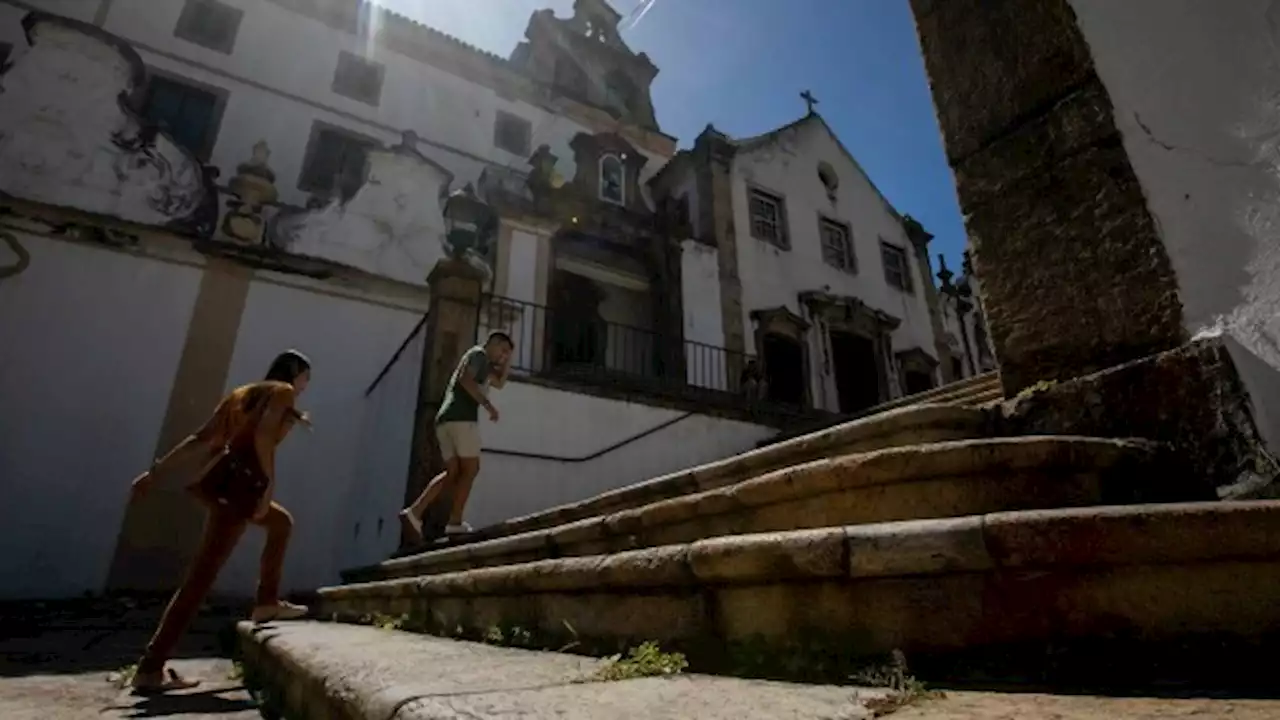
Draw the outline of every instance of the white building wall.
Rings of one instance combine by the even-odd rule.
[[[720,390],[733,390],[735,379],[728,378],[729,364],[723,350],[725,344],[721,292],[719,277],[719,256],[717,248],[692,240],[686,240],[681,243],[681,273],[684,338],[686,342],[686,374],[688,383]]]
[[[227,389],[261,379],[274,355],[290,347],[300,350],[313,361],[312,379],[298,406],[312,414],[315,430],[295,429],[278,450],[276,499],[291,511],[296,521],[285,568],[284,585],[289,589],[311,589],[337,580],[336,533],[349,530],[350,497],[370,480],[360,472],[362,431],[367,403],[364,393],[422,316],[409,309],[339,297],[314,290],[289,287],[258,277],[250,288],[228,374]],[[219,578],[218,590],[242,596],[254,587],[263,533],[249,532]],[[394,478],[402,494],[405,476]],[[403,426],[389,431],[403,435]]]
[[[531,150],[546,143],[560,159],[556,169],[567,179],[575,172],[569,141],[588,128],[566,117],[527,103],[502,97],[493,90],[379,46],[368,38],[340,31],[264,0],[222,0],[245,11],[232,53],[227,55],[183,40],[173,35],[184,0],[112,0],[103,29],[130,42],[151,68],[226,91],[228,95],[212,158],[226,182],[259,139],[269,143],[281,201],[301,205],[307,198],[297,185],[312,124],[316,119],[389,143],[397,142],[401,131],[412,129],[424,140],[422,152],[454,172],[457,186],[476,179],[488,164],[525,171],[528,159],[495,147],[493,140],[495,119],[500,109],[528,120],[532,126]],[[380,103],[377,108],[332,92],[332,82],[341,49],[355,53],[386,66]],[[19,22],[27,6],[60,12],[70,5],[95,5],[91,0],[0,0],[0,41],[24,46]],[[641,177],[644,181],[660,168],[666,158],[652,156]]]
[[[6,597],[73,596],[103,588],[129,497],[131,479],[151,464],[200,281],[200,268],[135,256],[129,253],[15,232],[32,259],[24,273],[0,280],[0,499],[0,592]],[[0,264],[10,265],[9,250],[0,245]]]
[[[758,425],[697,414],[679,420],[622,447],[585,462],[569,462],[562,458],[583,458],[683,416],[686,412],[555,389],[516,380],[490,395],[502,414],[499,424],[481,420],[483,451],[480,471],[468,505],[467,520],[477,527],[587,498],[600,493],[749,450],[777,430]],[[501,450],[555,456],[561,461],[500,454]]]
[[[904,229],[859,167],[850,161],[830,134],[815,122],[781,133],[776,142],[737,154],[734,161],[732,194],[743,302],[743,327],[747,329],[748,353],[755,354],[750,311],[785,306],[798,315],[806,316],[796,297],[802,291],[821,291],[857,297],[871,307],[882,310],[903,321],[892,337],[894,352],[918,347],[934,355],[932,326],[922,286],[926,281]],[[751,235],[747,195],[750,184],[785,198],[791,246],[787,251]],[[834,268],[823,261],[819,231],[819,214],[850,224],[857,263],[856,275]],[[829,409],[837,405],[834,376],[823,372],[822,341],[813,328],[809,330],[811,396]],[[909,294],[892,287],[885,281],[880,248],[881,239],[904,249],[912,271],[914,292]],[[830,162],[840,179],[836,203],[831,203],[818,175],[818,163]]]
[[[1192,0],[1071,0],[1099,74],[1115,106],[1115,118],[1178,278],[1187,330],[1198,335],[1224,334],[1255,406],[1256,418],[1272,450],[1280,451],[1280,173],[1280,6],[1268,0],[1237,0],[1215,3]]]

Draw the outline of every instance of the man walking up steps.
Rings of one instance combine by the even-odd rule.
[[[404,531],[415,545],[423,543],[422,524],[427,509],[446,489],[452,492],[452,506],[445,534],[459,534],[471,531],[471,527],[463,521],[464,510],[474,479],[478,473],[481,448],[478,426],[479,408],[484,406],[491,422],[498,422],[499,414],[485,393],[487,384],[500,389],[506,382],[513,345],[511,338],[503,332],[490,333],[484,344],[471,348],[462,356],[447,385],[441,405],[435,418],[435,432],[445,464],[445,470],[433,478],[416,500],[399,514]]]

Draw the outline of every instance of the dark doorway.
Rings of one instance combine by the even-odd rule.
[[[782,335],[770,333],[763,336],[763,347],[764,369],[767,387],[767,399],[773,402],[797,406],[803,406],[805,402],[805,391],[804,386],[807,375],[805,371],[803,347],[795,339]]]
[[[552,366],[604,366],[606,335],[604,323],[600,317],[598,308],[602,299],[602,292],[592,280],[572,273],[557,270],[553,280],[552,299],[550,311],[551,349]]]
[[[841,413],[852,413],[869,408],[881,402],[878,367],[874,343],[869,339],[855,334],[832,330],[830,334],[832,361]]]
[[[933,379],[930,374],[914,371],[903,371],[903,377],[904,395],[912,395],[925,392],[933,388]]]

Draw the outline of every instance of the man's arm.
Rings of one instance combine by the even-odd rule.
[[[461,362],[462,367],[458,368],[458,385],[466,392],[482,407],[491,412],[495,409],[475,378],[476,373],[480,370],[485,360],[481,354],[475,353]]]

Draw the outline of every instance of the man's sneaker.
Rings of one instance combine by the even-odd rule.
[[[472,526],[469,523],[463,522],[456,525],[450,525],[446,526],[445,531],[446,535],[466,534],[474,531]]]
[[[283,601],[280,601],[274,605],[267,605],[255,607],[252,613],[251,618],[254,623],[262,623],[266,622],[298,619],[304,617],[308,612],[308,607]]]

